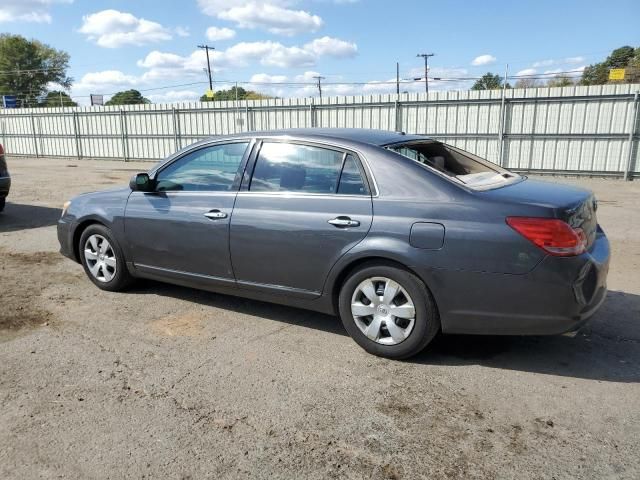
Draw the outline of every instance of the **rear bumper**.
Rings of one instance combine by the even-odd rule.
[[[10,190],[11,182],[11,178],[9,177],[0,177],[0,197],[4,197],[8,196]]]
[[[607,291],[606,281],[609,267],[610,249],[608,240],[603,232],[599,229],[596,239],[589,252],[575,257],[546,257],[533,271],[523,275],[512,275],[472,272],[430,271],[429,276],[433,279],[430,284],[439,307],[443,333],[514,335],[538,335],[559,334],[576,330],[592,317],[605,300]]]

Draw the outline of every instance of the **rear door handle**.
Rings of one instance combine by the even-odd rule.
[[[212,220],[219,219],[227,218],[227,213],[223,212],[219,211],[221,210],[214,209],[204,214],[204,216]]]
[[[328,223],[340,228],[355,227],[360,226],[360,222],[356,220],[352,220],[349,216],[339,216],[331,220],[328,220]]]

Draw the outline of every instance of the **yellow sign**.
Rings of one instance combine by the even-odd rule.
[[[625,69],[610,69],[609,74],[609,80],[624,80],[625,76]]]
[[[209,89],[210,90],[207,90],[205,94],[207,98],[211,98],[210,99],[214,98],[214,91]]]

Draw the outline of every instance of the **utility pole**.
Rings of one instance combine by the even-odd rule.
[[[322,99],[322,95],[321,80],[323,80],[326,78],[323,76],[313,76],[312,78],[316,79],[317,81],[317,85],[319,93],[320,99]]]
[[[424,54],[417,54],[417,57],[422,57],[424,58],[425,68],[425,74],[424,72],[425,80],[425,90],[428,95],[428,58],[433,56],[436,54],[430,53],[426,54],[422,53]]]
[[[399,68],[399,62],[396,62],[396,94],[399,95],[400,91],[400,87]]]
[[[197,47],[206,51],[207,64],[207,68],[209,83],[210,90],[213,91],[213,87],[212,74],[210,60],[209,53],[209,49],[214,50],[216,49],[207,45],[198,45]]]

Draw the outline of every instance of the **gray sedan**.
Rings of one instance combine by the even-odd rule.
[[[136,278],[145,278],[268,301],[339,315],[349,335],[368,352],[391,358],[405,358],[420,352],[438,332],[474,334],[558,334],[579,328],[604,302],[610,253],[608,240],[596,221],[596,200],[588,190],[527,179],[457,148],[422,136],[383,131],[350,129],[309,129],[246,133],[208,139],[185,148],[147,172],[135,175],[128,187],[79,196],[66,203],[57,229],[62,253],[82,264],[90,280],[102,290],[122,291]]]

